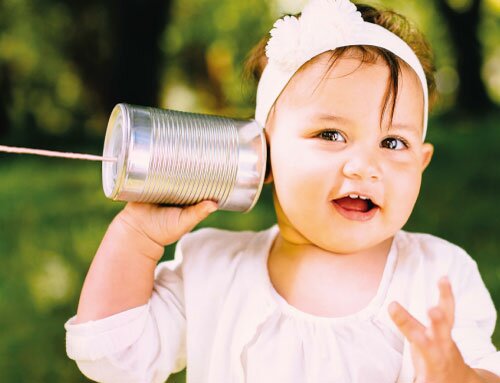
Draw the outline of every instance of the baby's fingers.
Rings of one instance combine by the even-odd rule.
[[[151,222],[148,229],[149,237],[162,246],[166,246],[175,242],[181,238],[185,234],[192,230],[195,226],[209,215],[209,214],[217,209],[217,204],[212,201],[203,201],[195,205],[184,207],[168,207],[154,206],[151,216]]]
[[[451,325],[441,307],[434,307],[429,310],[428,314],[431,321],[431,327],[434,340],[438,342],[441,346],[445,346],[450,345],[452,341],[451,334]]]
[[[393,321],[398,327],[403,334],[410,342],[414,342],[418,345],[422,340],[420,335],[425,335],[426,328],[405,309],[397,302],[392,302],[388,307],[390,315]]]
[[[451,285],[447,277],[442,277],[438,283],[440,295],[439,296],[439,302],[438,306],[440,307],[444,314],[444,318],[449,324],[452,328],[454,321],[454,317],[455,305],[454,298],[452,290]]]
[[[416,319],[405,309],[397,302],[392,302],[388,307],[391,318],[410,343],[414,345],[424,359],[424,360],[431,361],[439,356],[435,349],[434,344],[426,333],[426,327]]]
[[[181,209],[175,227],[179,237],[186,233],[190,231],[199,223],[204,219],[211,213],[217,210],[217,204],[212,201],[203,201],[198,204],[182,208]]]
[[[147,203],[143,203],[129,202],[117,217],[117,225],[121,225],[130,228],[136,233],[145,241],[151,241],[161,246],[165,246],[175,242],[192,229],[212,212],[217,210],[217,203],[210,201],[203,201],[198,204],[186,207],[170,207]]]

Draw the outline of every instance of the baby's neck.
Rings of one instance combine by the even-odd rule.
[[[268,260],[268,270],[271,281],[277,292],[291,304],[306,312],[322,316],[341,316],[351,314],[365,307],[377,292],[385,267],[387,258],[393,238],[388,239],[375,247],[349,254],[337,254],[320,248],[311,244],[299,244],[288,241],[279,233],[270,252]]]

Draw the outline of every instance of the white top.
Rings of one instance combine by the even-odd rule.
[[[478,271],[476,263],[460,248],[434,236],[400,231],[395,236],[377,293],[367,306],[355,314],[334,318],[320,317],[302,312],[288,304],[271,286],[267,266],[267,259],[271,245],[279,230],[277,226],[261,232],[232,232],[215,229],[202,229],[184,236],[177,246],[174,260],[158,264],[154,292],[148,304],[99,320],[75,325],[72,318],[66,323],[68,356],[76,361],[82,372],[91,379],[101,382],[137,383],[164,382],[170,374],[187,367],[187,381],[197,383],[245,382],[250,383],[303,382],[387,382],[410,383],[414,377],[409,345],[388,316],[387,305],[394,300],[400,301],[419,320],[427,324],[427,309],[438,302],[437,280],[444,275],[449,275],[456,299],[456,317],[453,336],[466,362],[474,368],[481,368],[500,374],[500,354],[490,342],[496,319],[495,307]]]

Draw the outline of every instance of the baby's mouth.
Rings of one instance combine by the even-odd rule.
[[[332,200],[332,204],[341,215],[345,218],[356,221],[367,221],[374,217],[378,210],[379,210],[379,206],[370,199],[366,197],[361,198],[360,196],[356,195],[348,196]]]
[[[352,198],[349,196],[333,200],[334,204],[335,203],[344,209],[349,211],[368,212],[374,208],[378,206],[372,202],[371,199]]]

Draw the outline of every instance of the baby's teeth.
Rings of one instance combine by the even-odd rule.
[[[369,197],[362,196],[358,197],[364,200],[367,200],[368,198]]]
[[[349,194],[349,197],[353,199],[356,199],[360,197],[356,194]]]

